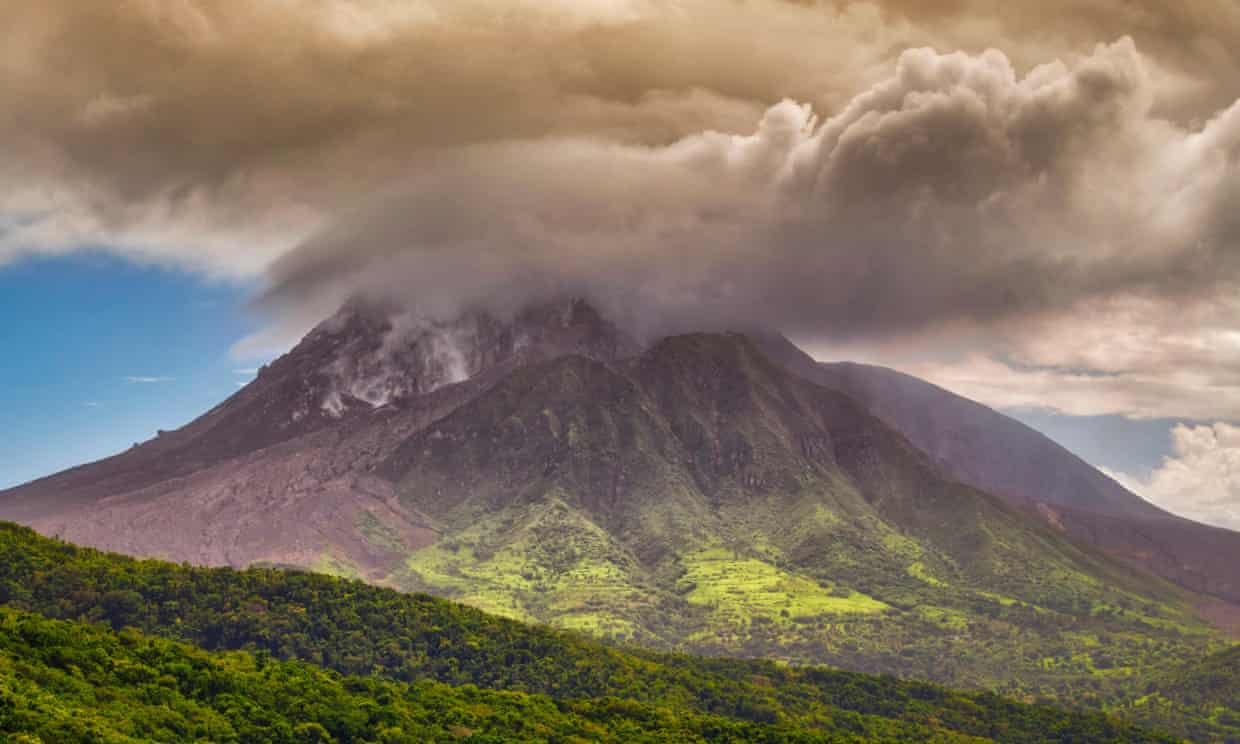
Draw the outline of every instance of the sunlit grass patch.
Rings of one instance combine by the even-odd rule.
[[[907,568],[908,575],[932,586],[938,587],[945,585],[945,582],[927,573],[924,563],[919,560],[910,564]]]
[[[887,605],[867,595],[840,587],[828,588],[808,578],[792,574],[768,563],[749,558],[742,558],[724,549],[710,549],[688,554],[683,562],[687,571],[678,586],[685,591],[684,598],[691,604],[707,606],[717,613],[743,624],[756,617],[789,620],[822,615],[867,614],[882,612],[889,609]]]

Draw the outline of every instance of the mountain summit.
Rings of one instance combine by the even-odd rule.
[[[0,518],[25,522],[47,534],[122,552],[205,564],[303,567],[458,599],[501,614],[653,646],[837,664],[966,684],[1034,691],[1064,691],[1102,668],[1144,668],[1168,654],[1195,655],[1214,647],[1216,636],[1190,609],[1199,596],[1118,561],[1107,549],[970,472],[936,445],[934,429],[914,429],[890,411],[891,400],[754,335],[706,334],[675,335],[643,349],[583,301],[542,305],[505,318],[474,312],[450,323],[431,322],[387,308],[352,303],[260,373],[254,382],[196,421],[115,457],[0,493]],[[1033,450],[997,452],[979,449],[989,472],[1000,478]],[[1076,477],[1081,464],[1053,457],[1043,464]],[[1037,501],[1065,514],[1067,506],[1048,495]],[[1128,507],[1121,498],[1106,502],[1114,515]],[[901,400],[895,410],[919,410],[920,403]],[[1181,582],[1196,590],[1230,586]]]
[[[521,365],[570,353],[609,359],[637,353],[638,346],[585,302],[571,300],[532,307],[506,320],[477,311],[448,323],[425,320],[400,309],[353,301],[315,328],[288,353],[261,369],[254,381],[186,427],[159,435],[121,454],[0,493],[0,510],[6,517],[36,526],[46,533],[117,551],[215,565],[245,566],[260,561],[310,566],[337,547],[369,571],[384,563],[383,551],[356,535],[355,522],[367,514],[399,533],[410,548],[427,542],[429,532],[392,498],[386,483],[371,474],[402,440],[480,393]]]

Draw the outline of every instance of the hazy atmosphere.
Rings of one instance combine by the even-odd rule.
[[[1240,2],[1229,0],[0,0],[0,741],[24,744],[477,743],[1240,744]]]
[[[370,295],[443,319],[478,306],[504,313],[546,297],[585,296],[641,338],[690,329],[779,329],[822,360],[858,360],[896,367],[1027,420],[1156,504],[1193,519],[1240,530],[1240,59],[1240,5],[1215,0],[1058,2],[818,2],[674,0],[421,0],[128,0],[118,3],[0,1],[0,279],[7,354],[21,338],[49,352],[38,364],[4,365],[3,417],[28,436],[4,444],[2,484],[24,481],[183,423],[228,394],[351,296]],[[107,403],[130,413],[92,436],[96,450],[40,434],[33,420],[58,406],[94,410]],[[108,318],[122,344],[157,332],[192,345],[200,363],[166,357],[166,344],[145,343],[117,369],[83,324]],[[136,286],[173,288],[151,296],[142,314],[114,315]],[[43,290],[83,273],[92,292]],[[103,370],[89,392],[65,368]]]

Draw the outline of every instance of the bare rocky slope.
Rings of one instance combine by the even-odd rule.
[[[635,352],[637,346],[583,303],[565,303],[530,310],[507,322],[477,313],[450,325],[422,324],[389,309],[354,302],[316,328],[295,349],[262,369],[256,380],[198,419],[108,459],[88,464],[0,493],[1,517],[33,526],[47,534],[119,552],[210,565],[244,566],[259,562],[315,566],[322,556],[339,551],[369,572],[383,566],[391,557],[358,535],[355,524],[373,517],[411,550],[433,542],[434,534],[417,514],[394,500],[390,484],[372,473],[402,440],[468,401],[523,364],[568,353],[613,357]]]

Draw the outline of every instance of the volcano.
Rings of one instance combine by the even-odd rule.
[[[351,302],[233,396],[195,421],[113,457],[0,493],[0,516],[67,540],[124,553],[209,565],[266,565],[328,572],[405,590],[433,593],[516,618],[653,647],[814,662],[1013,690],[1062,690],[1105,668],[1146,666],[1169,654],[1203,655],[1219,636],[1193,609],[1204,602],[1239,601],[1240,535],[1165,515],[1032,430],[986,408],[899,373],[869,366],[819,364],[780,336],[699,332],[639,343],[581,299],[534,306],[508,317],[473,311],[449,322],[431,321],[395,307]]]

